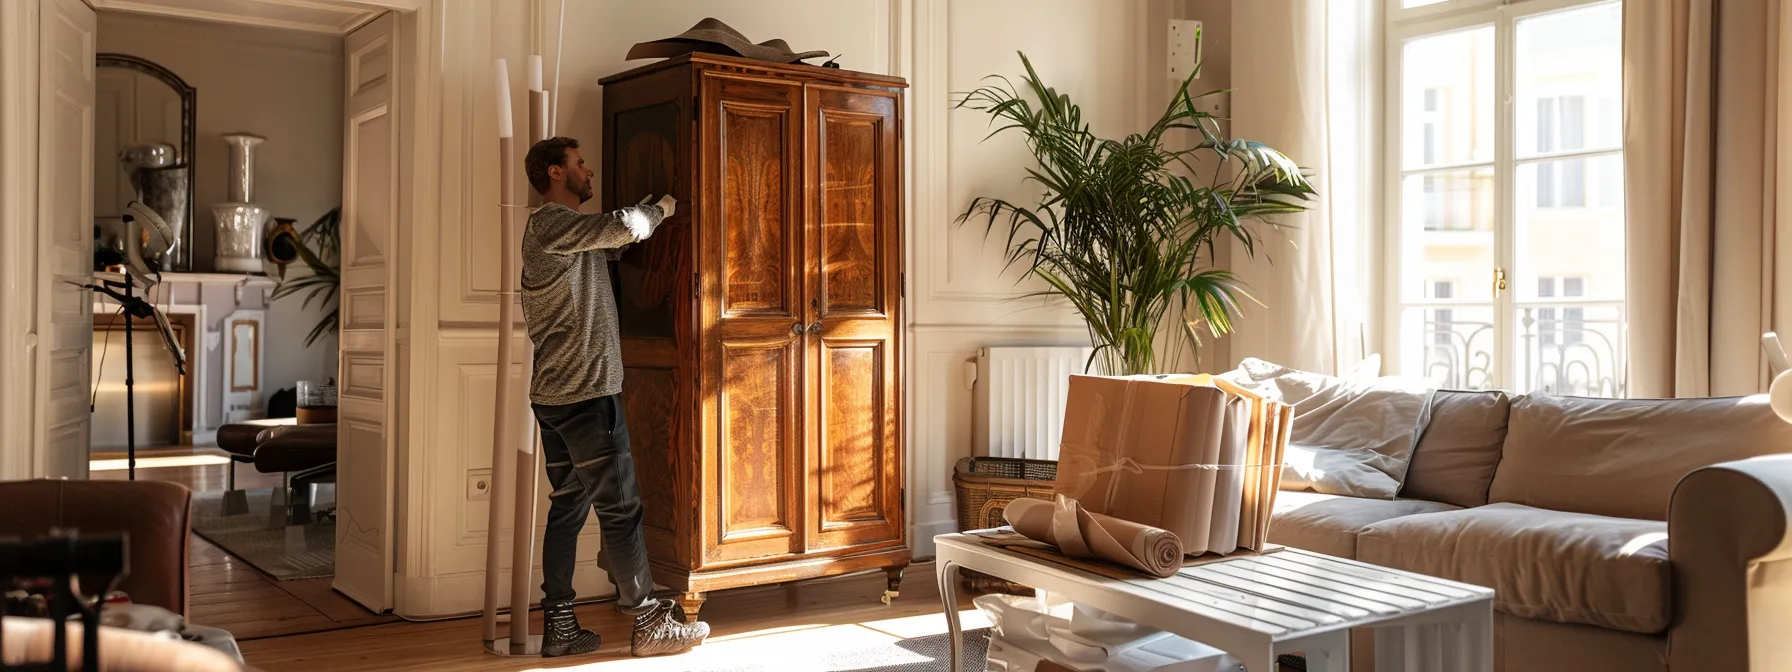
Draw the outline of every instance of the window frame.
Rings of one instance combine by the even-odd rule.
[[[1392,353],[1388,360],[1395,374],[1401,372],[1402,324],[1405,310],[1417,308],[1429,311],[1453,306],[1453,301],[1410,301],[1403,296],[1402,287],[1412,270],[1404,268],[1404,204],[1403,200],[1404,120],[1404,46],[1413,39],[1492,26],[1494,31],[1494,210],[1493,222],[1495,267],[1488,270],[1487,282],[1495,283],[1499,270],[1507,270],[1508,286],[1491,301],[1496,327],[1493,336],[1494,365],[1488,387],[1494,389],[1512,388],[1519,379],[1513,360],[1519,346],[1517,330],[1512,328],[1519,293],[1511,270],[1517,251],[1518,166],[1522,164],[1549,165],[1548,161],[1577,158],[1590,162],[1609,155],[1623,156],[1621,128],[1619,149],[1555,151],[1518,158],[1516,118],[1516,23],[1526,18],[1609,2],[1613,0],[1451,0],[1413,8],[1402,7],[1402,0],[1384,0],[1383,141],[1382,167],[1384,212],[1380,232],[1385,271],[1381,278],[1383,352]],[[1583,207],[1603,207],[1603,192],[1582,166]],[[1602,101],[1588,98],[1581,116],[1595,114]],[[1627,322],[1628,295],[1619,307],[1619,323]],[[1583,137],[1582,145],[1597,144],[1592,137]],[[1428,337],[1418,345],[1430,348]],[[1566,180],[1557,174],[1557,184]],[[1486,165],[1478,162],[1463,167]]]

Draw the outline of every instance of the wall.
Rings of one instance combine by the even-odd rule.
[[[914,163],[910,183],[916,200],[909,228],[912,245],[912,356],[909,367],[911,538],[919,557],[931,556],[933,535],[956,530],[952,469],[958,460],[971,455],[971,393],[964,367],[982,346],[1088,344],[1087,332],[1080,318],[1059,303],[1014,298],[1039,287],[1035,280],[1016,284],[1017,272],[1004,270],[1004,233],[986,238],[982,224],[953,225],[975,196],[993,196],[1026,203],[1038,190],[1022,181],[1024,168],[1033,164],[1020,135],[1008,133],[984,140],[992,128],[984,112],[949,109],[956,96],[982,85],[985,75],[1003,75],[1018,83],[1025,70],[1016,51],[1025,53],[1043,81],[1079,104],[1097,136],[1115,138],[1145,129],[1162,112],[1172,88],[1163,64],[1166,20],[1177,14],[1175,3],[1149,1],[1054,0],[1041,2],[951,0],[917,3],[913,53]]]
[[[931,536],[954,528],[951,467],[970,452],[970,394],[962,367],[986,344],[1085,344],[1086,332],[1077,317],[1058,306],[1014,299],[1033,288],[1004,273],[1002,243],[952,223],[974,195],[1028,198],[1021,171],[1028,160],[1018,137],[984,141],[988,119],[973,111],[950,111],[951,92],[971,90],[987,74],[1019,75],[1018,50],[1026,51],[1047,81],[1077,99],[1101,135],[1122,135],[1157,117],[1170,91],[1162,64],[1164,20],[1181,10],[1172,0],[764,0],[747,11],[722,0],[665,0],[648,5],[620,0],[567,1],[565,51],[560,60],[559,134],[581,138],[589,148],[601,143],[601,92],[596,79],[638,65],[621,59],[634,42],[677,34],[704,17],[718,17],[757,41],[781,37],[798,50],[823,49],[841,55],[842,67],[909,78],[909,154],[908,458],[911,535],[919,557],[932,556]],[[503,9],[463,0],[434,0],[425,28],[444,41],[420,77],[440,69],[441,89],[420,95],[416,160],[431,156],[414,200],[415,216],[440,228],[414,230],[404,245],[416,252],[400,334],[404,407],[398,470],[397,612],[410,618],[472,612],[480,607],[488,501],[471,485],[489,476],[498,275],[497,162],[521,162],[524,146],[504,160],[495,155],[492,57],[508,58],[519,135],[523,133],[526,53],[545,53],[547,79],[553,84],[559,2],[536,0]],[[575,586],[587,596],[611,591],[593,562],[598,536],[592,524],[582,540]],[[521,180],[512,202],[523,202]]]
[[[220,135],[245,130],[269,138],[257,149],[254,200],[279,216],[293,218],[302,229],[339,204],[342,178],[343,68],[341,38],[328,35],[112,12],[99,13],[98,51],[130,54],[153,61],[171,70],[196,89],[195,262],[198,270],[209,270],[216,241],[210,207],[226,201],[227,146]],[[322,313],[335,305],[302,310],[302,295],[272,302],[269,312],[270,335],[266,347],[265,393],[294,386],[299,379],[322,380],[336,375],[336,338],[329,335],[306,349],[303,340]],[[213,398],[206,400],[209,418],[221,418],[221,384],[213,382]],[[211,313],[213,331],[230,310]],[[289,275],[305,271],[289,267]]]

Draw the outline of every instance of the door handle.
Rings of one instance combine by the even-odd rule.
[[[799,322],[791,325],[791,331],[793,335],[801,335],[804,331],[804,325]]]
[[[1506,271],[1502,268],[1497,268],[1494,270],[1493,291],[1494,298],[1496,298],[1508,287]]]
[[[812,334],[818,334],[822,328],[822,324],[820,321],[816,321],[808,327],[808,332]]]

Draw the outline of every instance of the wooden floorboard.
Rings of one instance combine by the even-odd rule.
[[[882,572],[782,585],[716,592],[703,607],[702,616],[715,629],[710,642],[688,656],[646,660],[628,658],[629,622],[607,602],[580,605],[578,612],[583,625],[604,635],[605,647],[596,654],[568,659],[503,658],[484,653],[478,617],[413,623],[370,612],[330,587],[330,578],[277,581],[195,534],[190,541],[190,621],[233,632],[251,670],[372,670],[419,669],[461,672],[595,668],[626,670],[684,670],[692,658],[739,655],[742,663],[762,665],[799,654],[809,641],[859,638],[888,641],[945,631],[933,565],[920,563],[908,570],[901,597],[888,607],[879,602],[886,581]],[[224,489],[228,465],[139,468],[138,479],[177,481],[197,491]],[[279,475],[257,474],[251,466],[237,465],[238,488],[268,487],[279,483]],[[126,471],[94,471],[94,479],[124,480]],[[157,451],[157,455],[205,454],[204,449]],[[532,632],[540,632],[540,612],[531,612]],[[978,626],[974,612],[966,627]]]
[[[481,622],[477,617],[435,622],[403,622],[304,635],[265,638],[242,643],[246,663],[259,670],[381,670],[401,668],[475,672],[565,668],[628,659],[629,621],[615,611],[611,601],[579,606],[580,623],[604,636],[604,648],[598,653],[571,659],[501,658],[483,652]],[[703,619],[711,624],[716,642],[747,637],[768,637],[820,628],[864,625],[896,619],[939,614],[941,610],[932,564],[917,564],[906,575],[902,595],[889,607],[878,601],[886,584],[883,572],[839,578],[714,593],[702,610]],[[540,632],[540,613],[531,612],[532,632]],[[680,669],[675,658],[663,660],[666,669]]]
[[[196,534],[189,537],[189,620],[194,623],[224,629],[241,641],[397,622],[398,618],[388,614],[375,614],[330,587],[330,578],[276,580]],[[177,482],[197,492],[222,491],[229,480],[229,464],[210,464],[198,466],[138,467],[137,479]],[[281,474],[260,474],[250,465],[237,464],[236,487],[247,489],[272,487],[281,483]],[[139,457],[174,457],[223,454],[214,447],[187,447],[139,451]],[[92,478],[99,480],[124,480],[129,476],[126,470],[93,471]],[[94,459],[123,459],[123,454],[95,454]]]

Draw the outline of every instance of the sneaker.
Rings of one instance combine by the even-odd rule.
[[[544,604],[544,630],[540,656],[545,657],[554,657],[590,653],[598,650],[602,644],[600,635],[592,631],[580,628],[572,604],[568,603]]]
[[[632,655],[640,657],[666,655],[683,653],[703,642],[709,633],[709,625],[701,622],[685,623],[679,613],[677,603],[669,599],[655,599],[641,606],[622,610],[635,617],[632,638]]]

